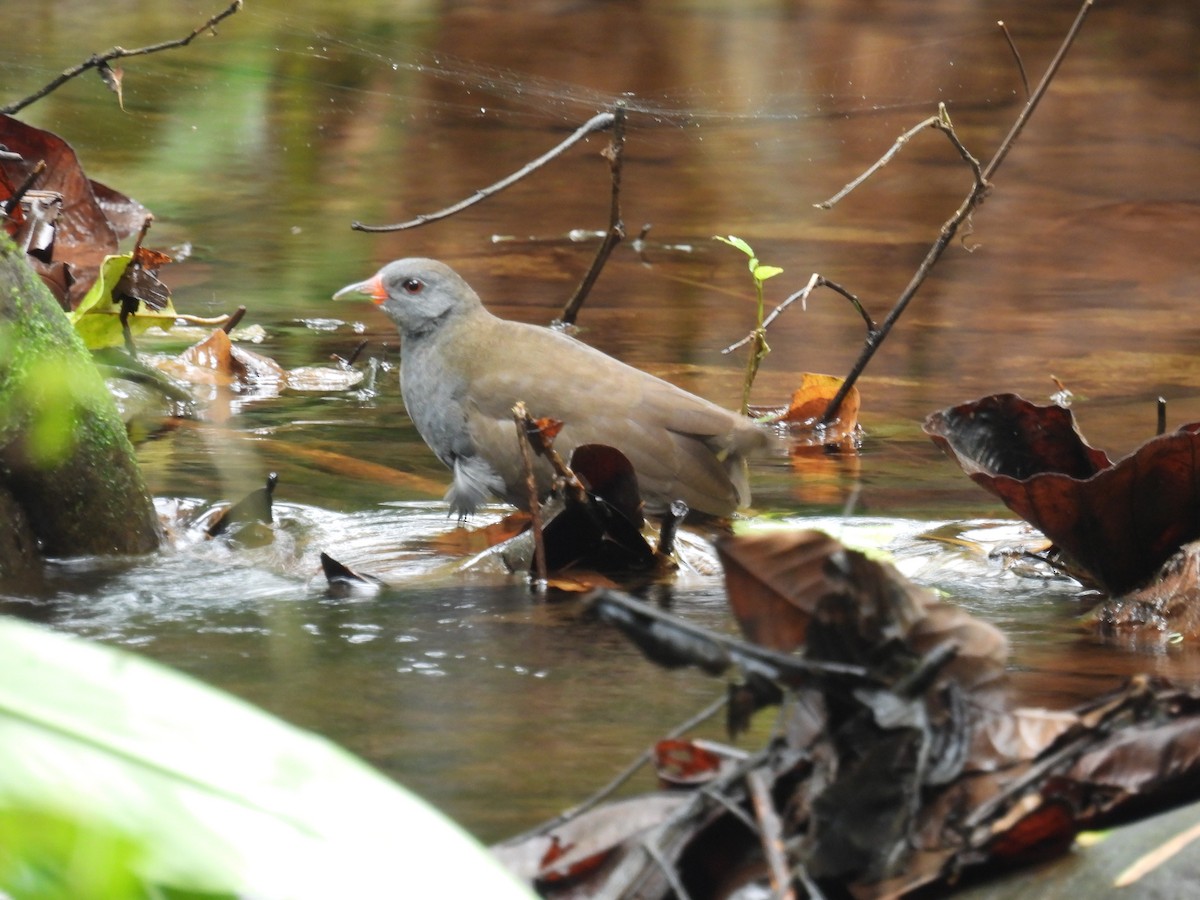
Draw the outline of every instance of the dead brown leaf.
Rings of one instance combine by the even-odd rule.
[[[1084,443],[1069,411],[1057,406],[1039,407],[1013,394],[1000,394],[937,412],[927,418],[924,429],[976,482],[1000,498],[1012,510],[1040,530],[1107,592],[1118,595],[1144,585],[1183,544],[1200,538],[1200,439],[1191,426],[1149,440],[1131,455],[1113,465],[1105,454]]]

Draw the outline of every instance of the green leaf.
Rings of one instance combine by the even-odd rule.
[[[90,350],[119,345],[125,343],[119,318],[120,304],[113,301],[112,293],[132,259],[132,252],[123,255],[106,257],[101,265],[99,277],[75,309],[68,314],[69,319]],[[178,316],[169,300],[164,309],[154,311],[141,302],[135,314],[128,319],[131,332],[137,336],[156,326],[165,331],[169,329]]]
[[[735,236],[731,235],[727,237],[723,237],[715,234],[713,238],[736,248],[740,250],[749,257],[754,258],[754,252],[747,242]]]
[[[333,743],[293,727],[223,693],[141,657],[9,619],[0,619],[0,895],[32,896],[21,888],[32,880],[64,890],[39,896],[101,896],[72,892],[70,885],[100,884],[112,887],[104,896],[147,896],[161,891],[268,897],[478,896],[531,899],[489,853],[436,811]]]
[[[753,274],[756,281],[761,282],[782,273],[784,270],[780,267],[760,265],[753,269]]]

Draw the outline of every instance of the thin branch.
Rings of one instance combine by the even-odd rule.
[[[241,9],[243,5],[243,0],[234,0],[227,8],[213,16],[182,38],[162,42],[133,49],[114,47],[100,54],[95,54],[83,62],[64,71],[49,83],[31,95],[17,102],[0,108],[0,113],[13,114],[46,96],[70,80],[90,69],[103,69],[112,60],[144,55],[186,46],[201,34],[215,32],[216,25]]]
[[[990,189],[990,180],[1009,152],[1043,97],[1078,35],[1095,0],[1083,0],[1077,16],[1034,92],[993,156],[986,166],[980,167],[959,140],[942,106],[935,127],[946,134],[972,169],[975,184],[958,209],[943,225],[937,238],[873,338],[869,338],[850,372],[822,415],[820,424],[827,425],[836,419],[840,406],[869,362],[959,229],[985,197]]]
[[[760,841],[768,864],[773,898],[780,900],[795,900],[795,893],[792,887],[790,870],[782,835],[782,827],[765,774],[758,768],[748,773],[745,778],[759,827]]]
[[[841,285],[826,278],[818,273],[813,273],[805,287],[786,298],[765,318],[762,327],[764,332],[787,308],[797,301],[801,302],[802,308],[806,308],[807,297],[818,287],[827,287],[849,300],[866,324],[869,341],[877,332],[877,326],[856,296]],[[723,349],[721,353],[728,354],[752,341],[755,336],[756,329],[738,341]]]
[[[511,186],[542,167],[593,132],[605,130],[613,126],[617,115],[609,111],[596,115],[556,146],[510,175],[487,187],[478,190],[463,200],[436,212],[420,215],[408,221],[390,225],[372,226],[356,221],[351,224],[351,229],[373,233],[406,230],[451,216]]]
[[[18,188],[0,208],[5,216],[12,216],[13,212],[19,207],[22,199],[46,169],[45,159],[40,161],[32,168]]]
[[[534,557],[536,569],[534,573],[534,585],[536,590],[543,591],[548,581],[542,519],[540,513],[539,497],[533,466],[533,453],[531,447],[530,425],[536,429],[523,402],[518,401],[512,409],[517,432],[517,438],[526,480],[534,543]]]
[[[1025,95],[1028,101],[1030,94],[1030,87],[1025,67],[1021,56],[1009,31],[1005,22],[1001,20],[996,23],[1001,31],[1012,53],[1018,69],[1024,89]]]
[[[939,116],[933,115],[914,126],[898,137],[890,149],[870,167],[849,183],[828,200],[814,204],[815,208],[830,209],[893,159],[898,152],[917,134],[926,128],[935,127],[939,120]]]
[[[984,180],[990,180],[992,175],[1001,164],[1040,102],[1074,42],[1094,4],[1094,0],[1083,0],[1080,10],[1067,33],[1055,56],[1051,61],[1042,79],[998,149],[983,171]]]
[[[577,818],[611,797],[654,758],[654,746],[650,745],[621,772],[607,784],[579,804],[550,820],[523,834],[505,841],[506,844],[518,844],[531,837],[548,833]],[[702,710],[664,735],[664,739],[678,738],[707,721],[721,711],[727,705],[727,694],[722,694]]]
[[[611,195],[609,227],[590,268],[582,280],[575,293],[564,306],[560,319],[561,323],[569,326],[575,323],[578,313],[612,251],[625,236],[625,229],[621,214],[620,201],[620,192],[625,134],[626,107],[624,101],[619,101],[614,105],[611,140],[606,155],[610,164],[612,186]]]

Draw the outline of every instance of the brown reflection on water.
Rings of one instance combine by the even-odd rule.
[[[244,304],[272,336],[261,348],[291,365],[320,363],[368,337],[372,352],[395,362],[395,332],[373,307],[329,304],[331,292],[397,255],[435,255],[459,267],[498,313],[534,322],[552,319],[588,265],[595,244],[564,239],[570,229],[602,229],[608,214],[608,174],[597,136],[529,180],[451,220],[400,235],[368,237],[348,230],[350,220],[397,221],[444,206],[520,167],[618,95],[632,92],[623,199],[630,232],[652,223],[644,253],[620,246],[581,315],[587,341],[732,407],[740,396],[741,360],[718,352],[749,328],[752,297],[742,257],[709,236],[736,233],[786,272],[767,289],[775,302],[819,272],[855,291],[880,319],[970,185],[969,173],[941,135],[920,134],[869,183],[828,213],[812,208],[877,159],[897,136],[945,102],[969,149],[986,159],[1017,114],[1023,91],[995,20],[1007,21],[1032,76],[1039,76],[1078,6],[1073,2],[728,2],[324,4],[250,4],[212,40],[126,68],[124,117],[99,85],[69,87],[31,110],[27,117],[71,139],[93,175],[133,194],[159,214],[153,233],[162,243],[191,242],[198,252],[169,273],[178,309],[207,315]],[[936,451],[918,427],[928,412],[989,392],[1013,390],[1045,400],[1057,375],[1073,390],[1083,431],[1098,445],[1122,454],[1153,431],[1155,396],[1168,397],[1170,424],[1200,419],[1200,371],[1196,359],[1200,247],[1200,8],[1193,1],[1098,4],[1047,99],[997,176],[965,247],[952,245],[861,382],[867,441],[860,459],[823,461],[816,474],[797,474],[782,457],[755,465],[755,506],[770,515],[839,511],[857,488],[855,512],[936,519],[1003,513]],[[606,630],[496,588],[459,610],[463,589],[405,590],[362,608],[327,604],[290,585],[296,596],[230,611],[209,595],[181,607],[153,606],[104,636],[127,641],[346,743],[492,838],[512,832],[580,798],[658,733],[702,706],[714,685],[690,673],[659,673]],[[437,489],[403,489],[288,447],[375,463],[443,485],[446,473],[415,436],[390,371],[374,397],[293,395],[232,403],[229,419],[163,433],[140,450],[156,494],[231,497],[279,469],[281,497],[355,515],[389,500],[430,499]],[[50,0],[15,6],[0,39],[0,67],[17,93],[105,45],[150,43],[210,14],[209,3],[95,5]],[[1016,631],[1015,679],[1031,700],[1062,706],[1139,671],[1196,680],[1200,663],[1190,647],[1139,653],[1095,645],[1071,630],[1068,604],[1032,617],[994,597],[977,609]],[[788,396],[802,371],[845,373],[863,341],[863,325],[842,299],[823,293],[778,321],[754,397],[764,405]],[[408,658],[441,661],[442,676],[402,670]],[[304,318],[342,318],[333,332],[297,325]],[[533,758],[550,778],[515,781]]]

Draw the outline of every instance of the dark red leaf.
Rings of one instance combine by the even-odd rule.
[[[0,159],[0,203],[13,195],[40,160],[46,162],[46,169],[33,186],[39,190],[57,192],[63,196],[63,211],[57,222],[52,265],[69,265],[73,278],[67,294],[58,298],[73,308],[95,281],[103,258],[118,252],[118,240],[139,228],[147,213],[140,205],[110,189],[96,185],[86,176],[71,146],[53,133],[32,127],[10,116],[0,116],[0,143],[21,156],[20,160]],[[132,230],[126,229],[135,207],[141,211]],[[47,285],[53,290],[62,288],[63,279]],[[109,221],[110,211],[117,222]]]
[[[609,504],[622,513],[631,524],[638,528],[643,525],[642,505],[636,474],[628,458],[616,448],[599,444],[583,444],[574,449],[568,465],[591,492],[605,499]]]
[[[1156,437],[1113,466],[1105,455],[1082,442],[1069,412],[1059,407],[1039,407],[1013,395],[999,395],[935,413],[926,420],[925,430],[979,484],[1000,498],[1009,508],[1040,530],[1108,592],[1122,593],[1145,583],[1180,546],[1200,537],[1200,436],[1187,429]]]

